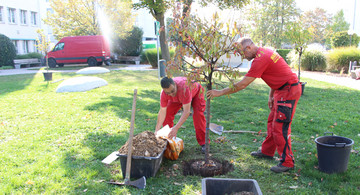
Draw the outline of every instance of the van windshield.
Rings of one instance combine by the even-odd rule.
[[[64,43],[62,42],[60,43],[59,43],[54,47],[53,51],[63,50],[64,48]]]

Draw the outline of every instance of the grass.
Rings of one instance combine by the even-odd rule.
[[[57,71],[64,70],[78,70],[89,67],[87,64],[69,64],[71,65],[66,65],[62,67],[53,68],[49,68],[49,70],[53,70]],[[113,64],[110,66],[103,65],[98,67],[101,67],[109,69],[114,69],[119,68],[126,67],[129,65],[121,64]],[[46,69],[44,68],[46,67],[33,67],[35,68],[30,68],[30,70]]]
[[[147,130],[153,131],[156,123],[159,106],[159,93],[161,89],[156,71],[114,71],[105,74],[95,75],[108,81],[109,85],[86,92],[68,93],[54,93],[59,83],[44,82],[43,74],[32,74],[5,76],[0,76],[0,103],[1,107],[0,124],[0,191],[5,194],[77,194],[85,192],[91,194],[201,194],[201,176],[183,176],[181,172],[181,161],[203,157],[198,148],[192,123],[192,118],[188,119],[177,135],[184,140],[185,148],[177,161],[164,160],[156,177],[148,178],[146,190],[109,185],[103,182],[112,180],[123,181],[120,162],[116,161],[107,167],[100,162],[109,154],[118,149],[127,141],[130,123],[133,89],[138,88],[137,109],[135,123],[135,134]],[[265,137],[261,135],[241,134],[224,134],[220,136],[210,132],[212,157],[230,161],[235,165],[235,170],[219,177],[253,179],[257,180],[261,189],[264,194],[360,194],[359,136],[360,116],[360,91],[309,79],[301,78],[307,82],[304,95],[300,99],[292,127],[293,149],[296,162],[296,170],[281,174],[274,174],[268,169],[278,163],[274,160],[258,160],[251,157],[250,152],[258,149]],[[212,102],[212,122],[222,125],[228,130],[239,130],[266,131],[266,120],[269,112],[267,105],[268,88],[261,80],[257,80],[246,89],[229,97],[216,98]],[[316,146],[314,139],[329,131],[340,136],[351,138],[355,141],[348,165],[348,171],[340,174],[326,174],[317,170]],[[52,80],[65,79],[78,76],[74,73],[55,73]],[[172,168],[173,163],[180,165],[180,169],[176,170]]]

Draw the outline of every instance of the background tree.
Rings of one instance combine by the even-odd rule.
[[[332,36],[331,41],[332,47],[336,48],[339,47],[343,47],[356,46],[359,44],[360,38],[357,34],[355,34],[351,35],[351,45],[350,42],[350,36],[348,33],[348,31],[340,31],[342,32],[337,32]]]
[[[54,36],[58,39],[67,36],[96,35],[101,35],[101,23],[109,23],[109,25],[116,36],[123,37],[132,29],[134,22],[134,17],[131,16],[131,2],[124,0],[50,0],[50,5],[54,12],[49,12],[44,22],[52,27]],[[107,15],[107,19],[101,20],[101,14]]]
[[[39,29],[36,31],[38,34],[37,42],[36,46],[38,50],[39,50],[44,54],[45,58],[44,60],[45,60],[46,69],[48,72],[49,67],[47,55],[51,48],[50,47],[51,42],[50,41],[48,37],[45,34],[43,29]]]
[[[286,36],[286,26],[290,24],[295,21],[300,14],[300,10],[296,6],[295,0],[254,0],[245,9],[245,14],[244,14],[249,22],[248,27],[250,35],[255,42],[261,42],[265,45],[268,45],[277,48],[281,48],[282,43],[286,42],[288,40]]]
[[[301,15],[302,23],[303,23],[305,28],[312,32],[312,36],[310,40],[308,41],[313,42],[324,44],[326,40],[326,36],[327,32],[326,31],[331,22],[331,16],[327,14],[325,10],[320,8],[315,8],[314,10],[308,11]]]
[[[341,31],[345,31],[349,30],[350,24],[345,21],[344,14],[343,10],[341,10],[335,14],[332,19],[332,21],[330,25],[330,28],[333,33],[339,32]]]
[[[16,49],[14,45],[10,39],[6,36],[2,34],[0,34],[0,67],[5,66],[14,66],[14,62],[13,61],[16,55]]]
[[[179,9],[175,9],[173,22],[171,25],[170,35],[176,39],[176,50],[175,59],[169,62],[167,68],[167,72],[170,76],[175,72],[181,71],[183,75],[187,77],[189,81],[196,81],[206,83],[206,90],[211,90],[214,84],[215,84],[224,77],[231,81],[231,87],[235,78],[240,77],[240,73],[223,60],[219,60],[221,56],[225,56],[226,58],[230,58],[230,54],[234,52],[233,44],[238,37],[239,30],[235,23],[232,25],[222,23],[216,13],[211,21],[203,21],[196,16],[186,17],[182,17],[182,13]],[[210,99],[207,99],[206,104],[206,131],[205,140],[209,140],[210,108]],[[205,163],[208,164],[209,145],[206,141]],[[220,80],[215,81],[215,77]]]
[[[156,1],[152,0],[140,0],[139,3],[133,4],[134,9],[139,9],[144,8],[148,9],[151,14],[160,24],[160,45],[162,53],[162,58],[166,60],[167,62],[170,61],[170,55],[168,46],[167,41],[168,41],[165,29],[165,15],[166,11],[170,9],[172,4],[173,5],[181,6],[177,9],[182,9],[182,16],[185,17],[189,16],[193,0],[160,0]],[[250,0],[224,0],[226,1],[219,0],[204,0],[200,1],[201,5],[206,6],[209,4],[215,4],[221,9],[232,7],[233,8],[240,8]]]
[[[331,23],[327,28],[326,41],[325,43],[328,48],[333,47],[333,44],[332,39],[334,39],[334,35],[338,32],[344,31],[348,31],[350,26],[350,24],[345,21],[343,10],[341,10],[335,14],[332,18]]]
[[[292,24],[287,26],[288,30],[287,31],[287,35],[290,39],[293,44],[294,44],[294,48],[299,56],[298,72],[298,78],[300,83],[301,58],[301,57],[306,48],[308,43],[312,36],[310,32],[304,26],[301,19],[300,19],[296,22],[292,23]]]
[[[160,24],[160,33],[159,31],[160,37],[160,45],[162,53],[162,58],[166,60],[167,62],[170,61],[170,55],[166,37],[165,28],[165,14],[168,9],[169,9],[170,5],[170,1],[162,0],[156,0],[158,1],[150,0],[141,0],[137,3],[133,4],[134,9],[139,9],[144,8],[148,9],[150,13]]]
[[[131,33],[125,38],[123,38],[115,37],[113,43],[112,47],[113,47],[112,51],[118,55],[121,56],[138,56],[141,54],[142,50],[142,43],[143,31],[141,28],[134,26],[133,30],[129,32]]]

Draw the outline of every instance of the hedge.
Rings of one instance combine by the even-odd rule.
[[[157,49],[155,48],[153,49],[148,49],[144,51],[145,57],[146,55],[147,60],[151,65],[153,68],[157,68],[158,67],[157,62]],[[175,49],[170,49],[170,57],[173,57],[175,53]],[[161,53],[161,49],[159,49],[159,53],[160,59],[162,58],[161,55],[162,55]]]
[[[277,49],[276,51],[288,64],[289,62],[288,58],[287,60],[287,55],[290,53],[291,49]]]
[[[337,48],[329,52],[327,56],[327,70],[330,71],[334,71],[339,72],[341,71],[348,72],[349,64],[350,61],[359,61],[360,59],[360,49],[353,47],[344,47],[340,48]]]

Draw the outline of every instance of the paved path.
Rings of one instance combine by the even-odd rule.
[[[0,76],[7,75],[26,74],[35,74],[40,72],[41,73],[45,71],[43,70],[37,70],[33,68],[22,68],[20,69],[12,69],[0,70]],[[146,71],[151,70],[157,70],[155,69],[151,69],[151,65],[132,65],[125,67],[121,68],[111,69],[109,70],[142,70]],[[53,72],[75,72],[78,70],[50,70]],[[84,68],[86,68],[85,66]]]
[[[349,76],[341,76],[334,74],[329,74],[316,72],[302,71],[301,73],[301,77],[310,78],[316,80],[322,81],[339,85],[344,86],[355,89],[360,90],[360,80],[351,79]],[[39,72],[43,72],[43,70],[30,70],[34,68],[24,68],[20,69],[16,69],[0,70],[0,76],[5,75],[26,74],[34,74]],[[136,70],[151,71],[149,70],[157,71],[157,69],[153,69],[152,70],[151,65],[129,65],[129,66],[111,70]],[[62,70],[60,71],[52,71],[55,72],[75,72],[78,70]],[[249,69],[247,68],[240,68],[244,71],[246,71]]]

